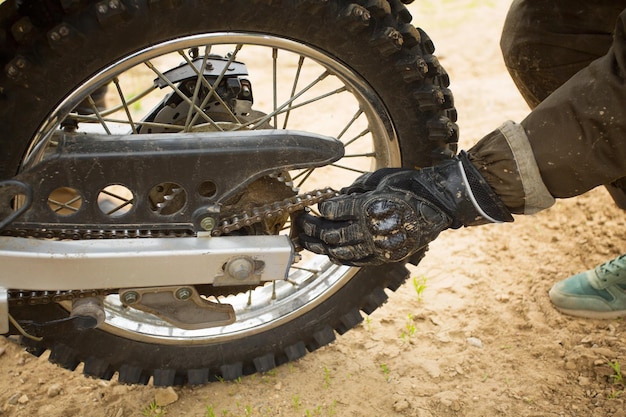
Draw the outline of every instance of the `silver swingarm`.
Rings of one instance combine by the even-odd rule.
[[[285,279],[294,260],[295,249],[287,236],[229,236],[225,237],[186,237],[167,239],[109,239],[101,240],[59,241],[9,237],[0,237],[0,334],[8,331],[8,289],[22,289],[28,291],[48,291],[85,289],[136,288],[206,284],[217,286],[232,285],[256,285],[264,281],[281,280]]]

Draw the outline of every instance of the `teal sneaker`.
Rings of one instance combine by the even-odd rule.
[[[556,308],[566,314],[579,317],[595,319],[613,319],[626,316],[626,253],[593,269],[577,274],[555,284],[549,291],[549,297]]]

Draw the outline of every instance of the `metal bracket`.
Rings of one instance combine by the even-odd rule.
[[[134,288],[120,292],[120,300],[126,305],[152,314],[180,328],[192,330],[231,324],[235,321],[236,317],[233,307],[228,304],[220,304],[201,298],[194,287],[190,287],[171,286],[173,287],[149,288]]]

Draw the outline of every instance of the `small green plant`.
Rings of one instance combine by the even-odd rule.
[[[389,382],[390,378],[390,370],[387,365],[383,363],[380,366],[385,376],[386,381]]]
[[[165,415],[167,411],[162,407],[158,405],[157,405],[156,401],[153,400],[150,404],[143,409],[142,414],[147,417],[161,417]]]
[[[331,371],[327,368],[329,367],[324,366],[323,368],[324,372],[324,388],[329,388],[331,384]]]
[[[372,329],[372,321],[370,317],[371,316],[366,316],[364,320],[366,330],[369,331],[373,330]]]
[[[401,333],[401,339],[406,342],[408,338],[409,339],[415,334],[416,330],[415,323],[413,315],[409,312],[407,319],[407,321],[404,328]]]
[[[212,406],[211,405],[207,405],[205,411],[204,417],[216,417],[216,415],[214,411]]]
[[[621,367],[618,361],[616,360],[614,361],[609,361],[608,363],[611,368],[614,372],[615,373],[609,377],[613,380],[614,385],[615,384],[619,384],[623,385],[624,382],[622,373],[621,372]]]
[[[294,395],[292,399],[292,405],[295,410],[299,410],[301,406],[300,397],[299,395]]]
[[[416,292],[418,300],[420,303],[422,301],[423,293],[426,288],[426,286],[427,278],[423,276],[419,278],[413,276],[412,283],[413,281],[413,286]]]
[[[333,402],[328,408],[327,412],[328,416],[335,416],[337,412],[336,410],[337,404],[337,400],[334,400]]]
[[[618,398],[623,394],[623,390],[616,390],[612,388],[610,393],[607,395],[607,399],[612,400],[614,400]]]

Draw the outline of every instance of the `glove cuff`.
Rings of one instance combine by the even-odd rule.
[[[458,156],[458,161],[459,169],[463,182],[466,186],[466,202],[471,203],[473,210],[461,210],[457,211],[457,219],[462,225],[467,226],[479,225],[489,223],[512,222],[513,218],[509,211],[500,199],[482,176],[469,160],[466,151],[461,151]],[[461,206],[468,204],[458,204]]]

